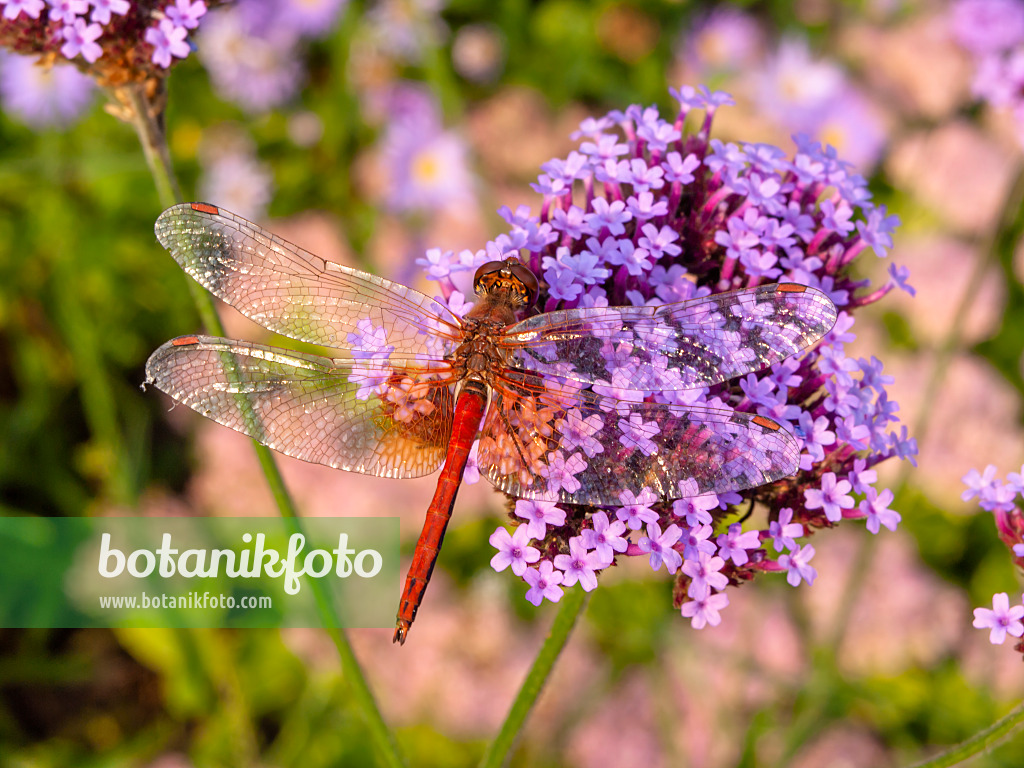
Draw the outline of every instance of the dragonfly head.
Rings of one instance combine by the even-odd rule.
[[[514,306],[531,307],[536,300],[539,292],[539,284],[537,278],[532,271],[515,257],[510,257],[500,261],[487,262],[478,269],[474,278],[474,290],[478,296],[500,291],[510,298]]]

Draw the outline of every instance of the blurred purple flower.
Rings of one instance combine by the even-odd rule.
[[[717,76],[740,72],[757,62],[760,57],[764,43],[764,33],[759,22],[751,15],[731,5],[723,5],[716,8],[692,25],[692,31],[687,34],[680,43],[681,57],[697,79],[713,79]]]
[[[273,176],[268,166],[257,157],[254,143],[241,133],[226,130],[209,139],[204,139],[200,149],[201,174],[198,183],[200,199],[215,201],[249,219],[257,220],[264,215],[273,195]]]
[[[465,143],[456,133],[443,128],[438,105],[425,90],[408,86],[390,89],[392,94],[382,103],[392,111],[386,118],[386,127],[381,142],[381,153],[387,171],[386,203],[391,210],[409,213],[427,213],[464,204],[470,200],[474,181],[469,166],[468,149]]]
[[[334,26],[342,12],[348,4],[348,0],[279,0],[281,16],[287,18],[287,23],[299,34],[312,37],[321,37],[327,34]]]
[[[953,36],[960,45],[975,54],[984,54],[1008,50],[1024,41],[1024,4],[1017,0],[958,0],[952,4],[950,15],[950,25]]]
[[[79,118],[91,104],[94,94],[93,80],[71,66],[60,66],[46,67],[36,63],[29,57],[0,51],[0,104],[7,115],[33,128],[62,127],[69,125]]]
[[[219,8],[205,20],[199,34],[199,53],[214,86],[221,96],[252,112],[262,112],[284,104],[296,94],[302,83],[303,71],[298,50],[300,31],[292,26],[283,0],[240,0],[236,3]]]
[[[976,69],[972,87],[975,95],[996,107],[1009,109],[1017,122],[1018,140],[1024,145],[1024,4],[1017,0],[958,0],[951,7],[949,18],[950,31],[954,39],[973,56]]]

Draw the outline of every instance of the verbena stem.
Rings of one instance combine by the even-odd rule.
[[[579,585],[567,590],[560,601],[559,608],[550,631],[520,689],[498,734],[487,750],[480,764],[481,768],[497,768],[508,763],[515,741],[523,726],[570,635],[576,621],[582,612],[589,596]]]
[[[966,741],[927,760],[915,764],[910,768],[945,768],[956,765],[973,757],[984,751],[990,750],[1017,732],[1024,721],[1024,701],[1015,707],[1012,711],[988,728],[976,734]]]
[[[1024,166],[1018,164],[1003,201],[998,219],[990,233],[979,246],[979,257],[958,301],[949,327],[936,352],[935,360],[924,390],[919,411],[911,433],[921,443],[927,433],[933,407],[954,355],[961,350],[966,319],[977,298],[984,279],[998,262],[1001,250],[1013,248],[1024,227],[1022,204],[1024,200]],[[1024,703],[1001,721],[940,756],[919,764],[917,768],[952,765],[993,746],[1011,735],[1013,729],[1024,717]],[[828,644],[833,655],[838,654],[855,604],[864,585],[864,580],[850,576],[838,604],[837,624]],[[861,539],[849,574],[862,574],[869,569],[876,552],[876,537],[871,536]],[[909,481],[910,463],[903,465],[894,489],[895,497],[899,497]]]
[[[343,675],[364,718],[371,738],[383,763],[394,768],[402,768],[405,763],[392,733],[385,723],[364,675],[345,633],[337,628],[340,623],[333,604],[319,583],[314,580],[312,586],[319,616],[337,650]],[[165,208],[183,200],[171,163],[164,130],[160,121],[160,108],[152,103],[142,84],[128,84],[115,89],[115,99],[135,129],[154,180],[161,203]],[[256,455],[281,516],[296,526],[300,525],[299,515],[270,449],[253,440]],[[190,279],[191,292],[202,321],[208,332],[220,336],[224,336],[224,329],[211,295]]]

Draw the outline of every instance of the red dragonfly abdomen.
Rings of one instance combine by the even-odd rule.
[[[433,497],[427,512],[425,522],[415,549],[401,598],[393,641],[403,645],[430,579],[453,508],[473,443],[479,430],[487,400],[483,387],[478,382],[469,381],[459,395],[455,407],[451,438],[444,465]]]

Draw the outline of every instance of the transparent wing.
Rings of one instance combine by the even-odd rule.
[[[370,332],[378,343],[391,347],[399,357],[426,354],[437,360],[454,348],[461,335],[461,322],[449,310],[425,295],[397,283],[324,260],[231,213],[201,202],[172,206],[158,217],[155,227],[157,238],[187,273],[221,299],[270,330],[303,342],[334,347],[356,344]]]
[[[639,497],[643,493],[671,499],[743,489],[770,483],[797,472],[800,449],[794,436],[767,417],[698,405],[685,406],[637,401],[620,400],[594,393],[569,380],[558,381],[523,372],[505,371],[495,385],[491,402],[482,426],[478,454],[479,470],[499,489],[514,496],[574,504],[619,506],[630,502],[623,492]]]
[[[414,363],[404,367],[397,361],[332,359],[251,343],[204,336],[185,336],[167,342],[152,354],[146,365],[146,381],[202,415],[249,436],[271,448],[298,459],[371,475],[408,478],[432,473],[442,463],[451,433],[453,405],[452,374],[438,365],[426,369]]]
[[[838,312],[828,296],[813,288],[790,283],[778,283],[659,306],[582,308],[556,311],[532,317],[507,328],[500,343],[508,351],[510,364],[524,369],[566,377],[586,383],[604,382],[621,389],[655,391],[687,389],[716,384],[765,368],[814,344],[834,326]]]

